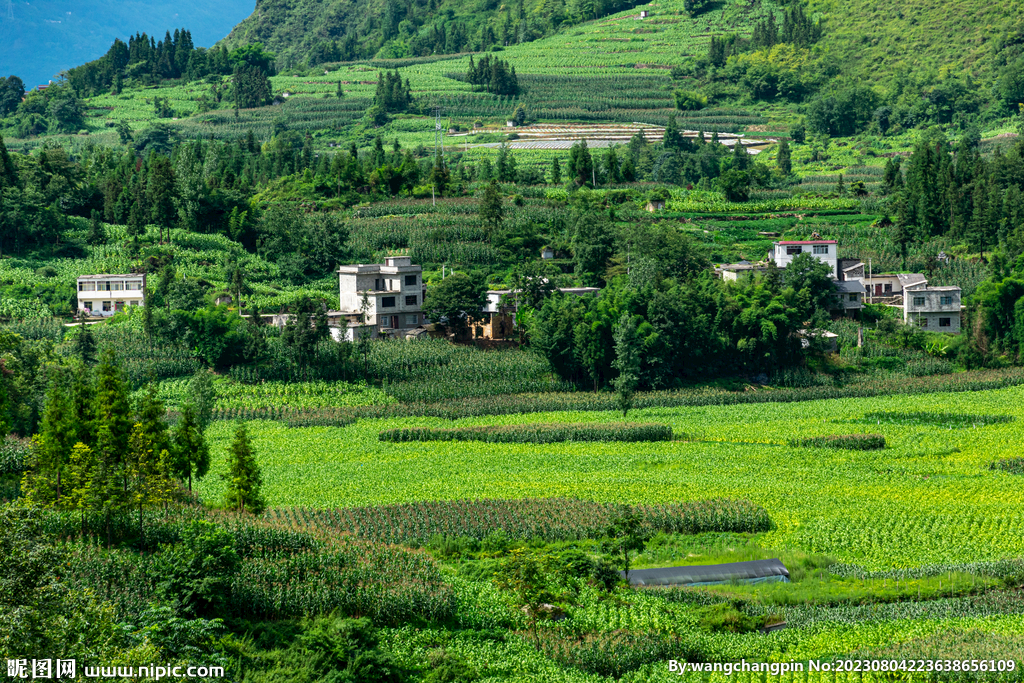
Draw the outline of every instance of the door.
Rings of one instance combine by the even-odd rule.
[[[882,296],[883,292],[883,285],[881,284],[876,284],[875,287],[875,295],[878,296]]]

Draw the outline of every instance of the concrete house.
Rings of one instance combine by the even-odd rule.
[[[917,326],[928,331],[958,334],[960,330],[961,316],[961,288],[954,286],[942,286],[940,287],[923,287],[907,290],[904,296],[903,310],[905,323]]]
[[[144,306],[145,274],[97,274],[77,277],[77,309],[80,315],[108,317],[126,308]]]
[[[715,268],[715,272],[725,281],[735,281],[746,280],[754,277],[759,273],[763,273],[768,270],[768,266],[764,263],[751,263],[747,261],[742,261],[732,264],[723,264]]]
[[[344,265],[339,268],[340,304],[340,314],[349,321],[344,337],[353,340],[356,328],[368,328],[372,336],[403,336],[409,329],[419,327],[423,322],[422,306],[425,289],[423,284],[421,266],[412,264],[410,257],[387,257],[384,264],[364,264]],[[366,297],[366,319],[361,324],[358,320],[362,313],[364,293]]]
[[[805,252],[810,253],[816,258],[828,264],[833,278],[838,279],[837,266],[838,244],[836,240],[806,240],[802,241],[782,241],[774,242],[770,256],[778,268],[785,268],[796,257]]]
[[[834,285],[837,297],[833,310],[842,311],[843,315],[848,315],[863,308],[865,289],[863,285],[857,280],[849,281],[834,281]]]

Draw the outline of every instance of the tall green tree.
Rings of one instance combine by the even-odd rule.
[[[497,231],[501,226],[504,213],[499,188],[497,181],[492,179],[485,187],[479,210],[479,215],[482,221],[491,229],[492,233]]]
[[[454,273],[428,289],[424,304],[424,310],[432,321],[439,323],[443,320],[446,327],[456,336],[464,334],[472,322],[480,318],[482,309],[486,303],[486,287],[482,279],[462,273]]]
[[[623,312],[615,328],[613,335],[614,339],[615,359],[611,365],[619,372],[613,383],[624,418],[632,407],[636,390],[639,384],[642,347],[636,319],[627,312]]]
[[[202,479],[208,473],[210,465],[210,456],[208,444],[205,439],[198,412],[192,402],[187,402],[182,408],[180,417],[173,434],[173,453],[172,468],[175,475],[182,480],[187,480],[189,493],[192,492],[193,478]]]
[[[228,508],[241,512],[249,512],[255,515],[259,514],[267,507],[262,494],[263,480],[245,424],[241,422],[236,429],[233,441],[228,450],[228,463],[229,471],[225,478],[228,482],[225,501]]]
[[[779,170],[784,176],[788,176],[792,173],[791,152],[788,141],[784,140],[779,145],[777,157],[777,166]]]

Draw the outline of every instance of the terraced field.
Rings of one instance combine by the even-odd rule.
[[[454,423],[436,419],[366,420],[347,427],[289,429],[276,423],[254,423],[252,430],[271,505],[329,507],[467,498],[571,497],[613,502],[644,503],[681,501],[719,497],[749,500],[766,508],[777,527],[760,540],[767,547],[801,549],[878,569],[999,559],[1024,555],[1024,493],[1017,475],[988,469],[995,459],[1016,455],[1024,418],[1024,388],[983,392],[719,407],[646,409],[629,414],[631,421],[671,424],[678,441],[628,444],[599,443],[538,445],[467,442],[382,443],[377,432],[398,427],[444,427]],[[889,445],[879,452],[788,447],[789,438],[865,432],[883,433]],[[879,411],[1010,416],[1013,421],[977,426],[891,421],[865,425],[864,415]],[[585,412],[465,419],[454,422],[458,426],[527,423],[618,421],[621,414]],[[218,422],[213,428],[214,474],[221,470],[231,424]],[[204,497],[219,497],[223,484],[213,475],[198,488]]]

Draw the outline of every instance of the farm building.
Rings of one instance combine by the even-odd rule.
[[[629,584],[637,586],[695,586],[728,583],[735,581],[743,583],[778,582],[789,582],[789,572],[779,559],[768,559],[713,565],[704,565],[634,570],[628,572]],[[619,572],[624,578],[626,572]]]
[[[837,256],[838,244],[836,240],[827,240],[813,239],[800,241],[781,241],[773,243],[773,247],[770,256],[778,268],[785,268],[795,258],[802,253],[807,252],[830,266],[832,277],[837,279]]]
[[[345,336],[352,340],[354,328],[370,327],[371,336],[401,336],[410,329],[419,327],[423,323],[422,304],[425,291],[423,283],[421,266],[412,264],[410,257],[387,257],[384,264],[362,264],[344,265],[339,268],[340,306],[340,316],[349,320]],[[358,322],[362,315],[364,295],[366,300],[365,322]]]
[[[80,315],[108,317],[128,307],[135,307],[144,305],[145,274],[96,274],[77,277],[78,302],[77,309]]]
[[[954,286],[943,286],[941,287],[920,287],[907,292],[903,300],[904,322],[908,324],[915,324],[921,328],[929,331],[959,334],[961,323],[961,288]]]
[[[768,265],[762,262],[756,263],[751,263],[745,260],[732,264],[723,264],[715,268],[715,273],[726,281],[734,281],[747,280],[755,276],[756,274],[768,271]]]
[[[866,292],[864,285],[859,280],[849,280],[847,281],[834,281],[833,284],[836,291],[837,301],[834,305],[834,310],[842,311],[843,315],[848,315],[863,308],[864,296]]]
[[[662,199],[653,199],[648,201],[646,206],[646,210],[650,212],[660,211],[665,209],[666,205],[666,201]]]

